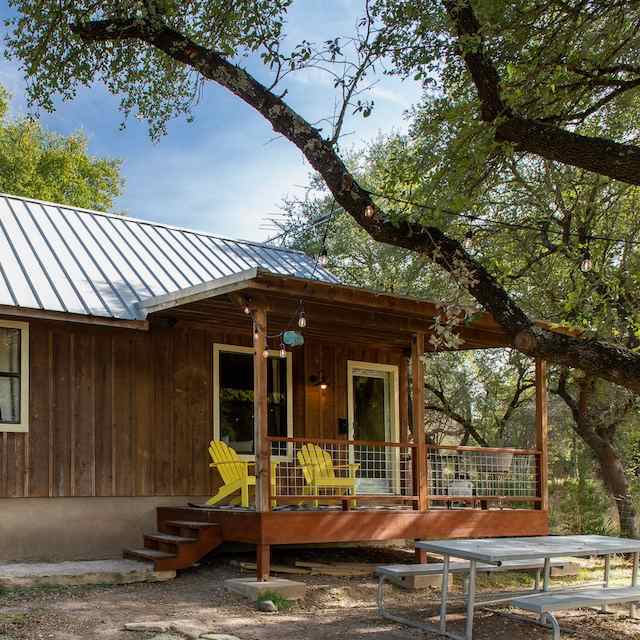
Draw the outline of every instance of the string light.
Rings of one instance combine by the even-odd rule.
[[[287,352],[284,343],[281,343],[280,348],[280,353],[279,351],[280,358],[284,359],[285,358],[287,357]]]
[[[566,233],[560,230],[548,229],[546,227],[533,224],[524,224],[492,219],[492,218],[457,211],[417,202],[411,200],[369,190],[368,191],[370,195],[393,202],[433,212],[442,212],[449,215],[469,220],[473,223],[483,223],[492,224],[512,229],[520,230],[542,231],[553,235],[564,236]],[[595,235],[589,234],[589,240],[604,241],[634,245],[640,245],[640,240],[635,240],[626,238],[601,235]],[[580,235],[576,232],[570,232],[570,236],[580,238]]]
[[[591,257],[589,251],[587,250],[582,261],[580,265],[580,270],[585,273],[591,271],[593,267],[593,265]]]
[[[328,254],[326,248],[323,248],[319,256],[317,261],[320,266],[322,267],[326,267],[328,263]]]
[[[374,216],[375,212],[375,208],[373,204],[369,204],[365,207],[364,214],[366,218],[371,218]]]
[[[472,248],[473,246],[473,232],[469,230],[469,231],[466,232],[463,244],[464,249],[468,250]]]
[[[300,328],[304,328],[307,326],[307,322],[305,314],[306,313],[302,310],[299,315],[298,320],[298,327]]]
[[[269,354],[269,350],[266,346],[262,353],[263,358],[265,358],[265,359],[269,357],[270,353]]]

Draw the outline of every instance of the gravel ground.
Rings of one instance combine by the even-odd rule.
[[[375,606],[376,582],[371,578],[344,578],[317,576],[292,577],[308,584],[307,597],[284,612],[273,614],[258,613],[246,600],[226,592],[223,585],[224,579],[239,576],[238,569],[230,564],[231,556],[221,556],[195,569],[181,572],[175,581],[115,586],[44,588],[0,592],[0,640],[83,639],[110,640],[148,640],[154,633],[124,631],[124,624],[130,622],[180,620],[196,629],[236,635],[240,640],[320,640],[336,638],[360,638],[372,640],[402,640],[438,637],[379,619]],[[640,640],[640,622],[631,620],[624,609],[607,615],[584,611],[560,615],[561,625],[576,638],[591,640]],[[296,551],[283,552],[274,558],[274,562],[293,564],[295,559],[351,561],[382,563],[408,562],[412,556],[400,550],[359,548],[350,550]],[[549,632],[535,626],[514,621],[494,612],[480,611],[476,618],[476,637],[480,640],[549,640]],[[430,590],[409,592],[389,587],[387,604],[398,612],[423,618],[436,615],[438,593]],[[513,588],[519,577],[494,577],[482,581],[481,591]],[[614,567],[613,581],[628,581],[628,567]],[[599,572],[592,575],[585,569],[579,580],[597,579]]]

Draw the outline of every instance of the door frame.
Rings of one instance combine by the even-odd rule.
[[[353,375],[355,370],[367,370],[387,373],[390,374],[390,390],[389,399],[393,406],[390,407],[389,414],[391,422],[390,427],[391,442],[399,442],[400,414],[399,371],[399,366],[397,365],[375,363],[362,361],[348,360],[347,365],[348,426],[348,439],[353,441],[354,431],[354,420],[355,414],[353,388]]]

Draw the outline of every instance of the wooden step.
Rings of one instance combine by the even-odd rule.
[[[159,542],[171,544],[186,544],[190,543],[197,542],[198,538],[194,537],[185,537],[164,533],[155,532],[150,534],[144,534],[144,538]]]
[[[147,548],[137,549],[126,548],[123,553],[124,557],[147,560],[156,563],[156,570],[158,570],[157,564],[159,561],[172,560],[176,558],[175,554],[168,553]]]
[[[203,528],[219,527],[220,525],[216,523],[205,522],[195,521],[188,521],[172,520],[170,521],[166,521],[165,524],[173,527],[180,528],[205,529]]]
[[[127,549],[124,553],[125,557],[132,557],[153,561],[157,571],[185,569],[192,566],[223,542],[222,527],[216,523],[177,519],[171,520],[165,520],[159,516],[158,521],[159,532],[144,533],[144,549]]]

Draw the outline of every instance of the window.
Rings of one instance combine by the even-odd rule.
[[[0,325],[0,432],[28,432],[29,370],[29,335],[27,323],[1,320]]]
[[[214,349],[214,438],[226,442],[242,456],[251,457],[255,454],[254,439],[254,429],[253,348],[215,344]],[[279,358],[279,352],[273,351],[268,359],[267,366],[268,418],[268,435],[273,436],[289,437],[293,435],[291,353],[285,359]]]

